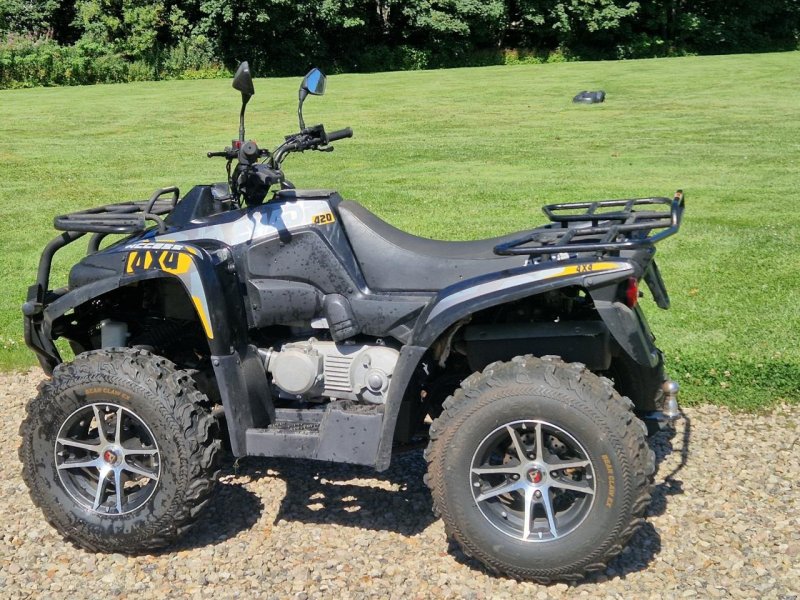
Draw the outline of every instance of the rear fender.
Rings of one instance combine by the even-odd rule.
[[[638,304],[631,308],[619,301],[618,282],[588,289],[598,313],[605,323],[618,345],[640,365],[652,367],[658,367],[660,360],[660,354],[654,342],[654,337],[649,327],[643,311]]]
[[[605,261],[572,262],[561,265],[524,267],[494,274],[445,288],[420,317],[415,328],[411,344],[428,348],[452,325],[476,312],[555,289],[576,286],[589,289],[610,284],[614,289],[619,281],[635,274],[634,263],[622,260],[603,260]]]

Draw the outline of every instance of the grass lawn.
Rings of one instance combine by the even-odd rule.
[[[663,312],[646,299],[649,318],[687,403],[710,401],[737,407],[762,407],[781,400],[800,401],[800,197],[800,53],[556,64],[338,76],[329,79],[327,96],[306,101],[306,121],[325,123],[329,130],[352,125],[356,137],[337,143],[335,153],[292,155],[284,167],[296,186],[336,188],[400,227],[417,234],[448,239],[466,239],[496,235],[542,223],[539,207],[547,202],[672,194],[678,187],[686,191],[688,207],[682,232],[659,245],[658,259],[673,300],[673,309]],[[223,161],[205,159],[205,151],[221,149],[237,132],[239,97],[226,80],[0,91],[0,274],[0,369],[31,366],[35,360],[22,341],[20,305],[34,278],[41,248],[55,235],[51,219],[58,213],[117,201],[146,198],[154,188],[177,184],[186,192],[195,183],[224,180]],[[295,112],[299,78],[258,80],[247,118],[249,136],[270,147],[297,128]],[[82,240],[57,256],[51,285],[63,283],[69,266],[85,248]],[[605,89],[605,105],[571,105],[572,95],[583,89]]]

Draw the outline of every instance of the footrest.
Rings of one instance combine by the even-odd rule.
[[[318,424],[314,430],[308,429],[292,429],[281,427],[276,424],[266,429],[247,429],[246,436],[247,451],[248,455],[263,456],[279,456],[297,458],[314,458],[320,439]]]
[[[248,429],[246,433],[246,454],[253,456],[276,456],[315,459],[354,464],[375,465],[381,437],[383,418],[383,406],[348,406],[331,404],[326,411],[314,410],[276,409],[277,420],[266,428]]]

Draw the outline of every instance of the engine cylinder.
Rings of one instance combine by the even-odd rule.
[[[272,377],[273,383],[285,394],[296,397],[301,396],[310,399],[323,397],[380,403],[384,402],[394,368],[400,353],[395,349],[380,345],[341,343],[312,339],[308,341],[285,344],[279,351],[262,351],[267,357],[266,366]]]
[[[284,347],[280,352],[271,354],[268,369],[272,374],[274,382],[279,388],[292,395],[303,395],[312,391],[316,386],[321,374],[321,358],[310,343],[300,344]]]

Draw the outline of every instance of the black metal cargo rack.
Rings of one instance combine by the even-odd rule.
[[[36,285],[38,290],[34,295],[41,301],[48,289],[50,272],[54,253],[88,233],[93,233],[87,248],[89,254],[97,252],[101,242],[108,234],[130,234],[146,230],[148,221],[155,222],[161,232],[165,231],[166,227],[162,217],[172,211],[177,204],[180,195],[179,188],[173,186],[156,190],[148,201],[125,202],[98,207],[59,216],[54,219],[54,228],[63,232],[46,246],[40,258]],[[172,197],[164,198],[168,193]]]
[[[97,207],[59,216],[54,219],[54,226],[57,230],[86,233],[123,234],[137,233],[145,230],[147,226],[147,221],[154,221],[162,232],[165,228],[162,216],[172,211],[176,205],[179,197],[179,189],[175,186],[156,190],[149,200],[145,201],[119,203]],[[161,198],[167,194],[171,194],[171,198]]]
[[[494,252],[499,255],[524,255],[545,257],[563,253],[597,252],[602,253],[639,248],[652,245],[661,240],[676,233],[680,227],[684,206],[683,192],[679,189],[672,199],[661,197],[607,200],[553,204],[543,207],[543,211],[550,220],[551,224],[530,232],[519,238],[495,246]]]

